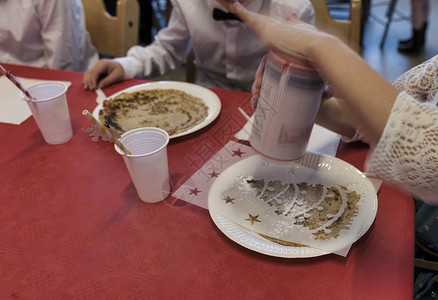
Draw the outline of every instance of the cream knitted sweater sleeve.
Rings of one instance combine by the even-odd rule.
[[[404,91],[399,94],[380,140],[371,153],[367,166],[367,171],[376,175],[388,182],[399,186],[430,204],[438,205],[438,109],[434,100],[438,90],[438,55],[430,60],[414,68],[400,77],[394,84],[398,88]]]

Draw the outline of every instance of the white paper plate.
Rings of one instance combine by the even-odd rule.
[[[375,218],[377,211],[377,197],[375,188],[368,178],[356,168],[345,162],[334,157],[315,153],[307,152],[304,157],[296,161],[288,162],[273,161],[258,155],[251,156],[238,162],[231,166],[221,173],[210,188],[208,199],[208,204],[211,217],[216,226],[230,239],[244,247],[260,253],[276,257],[293,258],[312,257],[324,255],[330,253],[311,247],[298,247],[284,246],[266,239],[260,235],[229,220],[224,217],[225,212],[221,209],[223,201],[221,198],[222,193],[227,190],[236,179],[236,177],[245,176],[252,176],[256,174],[259,176],[265,172],[272,174],[272,169],[279,170],[290,170],[294,165],[295,175],[300,176],[300,168],[295,166],[301,166],[324,173],[324,180],[331,182],[324,182],[324,184],[341,184],[348,187],[350,184],[361,196],[359,207],[360,223],[354,226],[359,226],[358,233],[354,238],[353,242],[365,234],[371,226]],[[345,247],[348,247],[353,241],[345,241]],[[340,243],[343,243],[342,238]]]
[[[128,88],[120,91],[108,97],[108,98],[112,98],[121,94],[134,92],[142,90],[161,89],[175,89],[183,91],[194,96],[202,99],[208,108],[208,115],[203,121],[203,122],[185,131],[170,136],[170,138],[174,138],[190,134],[199,130],[205,127],[215,120],[221,110],[221,103],[219,97],[215,93],[208,89],[191,83],[172,81],[161,81],[159,82],[154,82],[137,85]],[[102,109],[102,104],[100,104],[93,110],[93,117],[98,118],[100,110]]]

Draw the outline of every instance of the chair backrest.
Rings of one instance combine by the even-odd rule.
[[[130,47],[138,44],[139,24],[139,9],[138,0],[117,0],[116,16],[112,16],[108,13],[104,4],[103,0],[82,0],[84,8],[87,29],[93,44],[101,55],[112,57],[116,57],[125,56]]]
[[[361,36],[362,5],[361,0],[350,0],[350,16],[349,20],[335,20],[331,15],[326,0],[310,0],[314,8],[316,17],[315,20],[315,26],[319,29],[338,37],[351,47],[355,52],[360,52]]]

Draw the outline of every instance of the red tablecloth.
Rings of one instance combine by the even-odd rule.
[[[67,94],[74,133],[73,139],[62,145],[52,146],[45,143],[32,117],[19,126],[0,123],[0,298],[5,299],[207,299],[410,299],[412,295],[414,234],[414,207],[412,199],[395,188],[383,184],[378,196],[379,204],[376,220],[368,233],[354,244],[348,256],[327,255],[314,258],[285,259],[265,256],[246,249],[228,239],[211,221],[208,211],[193,205],[180,205],[171,198],[157,204],[147,204],[139,200],[122,159],[113,149],[113,145],[105,142],[94,143],[81,128],[89,127],[89,122],[81,113],[83,109],[93,110],[96,105],[94,92],[86,91],[81,87],[82,74],[78,73],[5,65],[16,76],[43,79],[67,80],[73,82]],[[213,90],[222,100],[222,110],[218,119],[211,125],[197,133],[170,142],[168,152],[172,181],[176,188],[191,176],[228,141],[246,122],[236,109],[240,106],[249,107],[248,98],[249,94],[222,90]],[[341,144],[338,156],[362,170],[368,150],[362,143]],[[131,80],[111,86],[103,91],[108,95],[144,81]]]

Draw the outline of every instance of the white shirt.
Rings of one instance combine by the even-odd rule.
[[[371,155],[367,167],[368,171],[391,183],[396,185],[413,194],[425,202],[434,205],[438,205],[438,108],[435,101],[438,93],[438,55],[428,61],[415,67],[400,77],[394,84],[399,89],[404,91],[399,94],[394,105],[381,138]]]
[[[92,45],[85,24],[85,18],[81,0],[0,0],[0,62],[40,67],[76,71],[85,71],[99,60],[98,53]]]
[[[128,52],[127,57],[115,59],[123,66],[125,73],[125,78],[146,78],[151,76],[162,75],[178,67],[189,53],[192,47],[195,57],[195,62],[198,76],[197,83],[206,87],[237,90],[249,91],[253,81],[255,73],[263,56],[267,53],[268,49],[254,33],[242,23],[238,21],[215,21],[212,17],[213,7],[224,9],[214,0],[172,0],[173,9],[168,26],[160,31],[152,44],[146,47],[134,46]],[[247,8],[251,11],[266,15],[283,21],[289,16],[294,14],[305,22],[314,23],[314,10],[309,0],[253,0]]]

